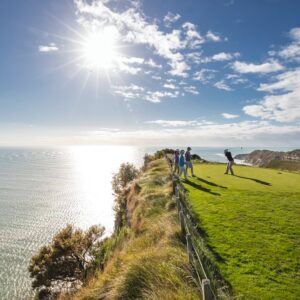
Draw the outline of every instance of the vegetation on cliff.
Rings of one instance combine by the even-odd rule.
[[[46,299],[50,297],[54,297],[61,292],[72,292],[83,284],[87,277],[88,271],[92,269],[97,253],[101,246],[100,239],[104,232],[104,228],[100,226],[92,226],[86,231],[79,229],[75,229],[72,225],[68,225],[56,234],[50,244],[42,247],[36,255],[32,257],[29,268],[30,275],[33,279],[32,286],[37,292],[37,298]]]
[[[113,190],[115,194],[115,210],[116,214],[115,225],[115,230],[112,236],[101,240],[91,258],[91,271],[83,282],[83,287],[76,293],[60,295],[60,299],[167,299],[201,299],[200,292],[193,277],[193,270],[189,263],[184,243],[180,234],[180,228],[175,207],[175,202],[172,196],[172,182],[169,168],[165,159],[159,159],[163,156],[160,152],[153,156],[146,156],[143,172],[139,172],[132,166],[128,164],[121,165],[120,172],[113,177]]]
[[[104,268],[96,273],[94,278],[82,289],[72,299],[156,299],[200,299],[200,294],[193,277],[193,272],[188,260],[185,247],[181,239],[174,199],[172,197],[172,185],[169,169],[165,159],[152,160],[151,156],[147,156],[147,164],[144,170],[129,188],[125,188],[124,193],[126,197],[126,222],[107,242],[118,244],[110,253],[110,257],[106,262]],[[112,242],[118,238],[118,243]]]

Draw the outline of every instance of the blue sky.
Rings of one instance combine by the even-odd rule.
[[[256,146],[298,146],[300,134],[300,24],[299,18],[300,2],[291,0],[191,0],[187,1],[163,0],[142,1],[136,0],[97,0],[93,1],[75,0],[29,1],[3,0],[1,4],[0,17],[1,46],[0,51],[0,145],[113,143],[122,144],[178,145],[189,144],[201,146]]]

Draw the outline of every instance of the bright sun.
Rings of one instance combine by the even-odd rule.
[[[100,31],[91,34],[84,40],[83,47],[83,54],[86,64],[90,68],[95,68],[108,69],[112,67],[113,63],[117,60],[118,56],[116,49],[117,46],[118,32],[115,27],[105,27]]]

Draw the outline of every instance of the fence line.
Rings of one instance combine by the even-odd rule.
[[[193,225],[189,216],[189,212],[180,195],[179,191],[180,187],[177,181],[175,175],[173,178],[173,189],[175,196],[179,217],[182,235],[186,237],[187,250],[189,261],[194,268],[197,277],[198,285],[202,292],[202,300],[210,300],[217,299],[205,270],[199,254],[194,244],[192,237],[194,233],[190,230]]]
[[[186,241],[187,249],[189,260],[194,269],[196,274],[197,284],[202,292],[202,300],[208,300],[223,299],[225,300],[234,299],[230,285],[222,278],[217,267],[216,267],[208,256],[210,251],[204,241],[203,236],[199,231],[199,222],[193,213],[186,195],[186,191],[180,183],[180,179],[173,172],[173,160],[165,153],[165,158],[170,168],[172,174],[173,188],[173,193],[175,197],[182,234]]]

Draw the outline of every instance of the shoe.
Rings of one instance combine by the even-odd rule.
[[[193,173],[192,177],[196,177]]]
[[[228,175],[228,173],[223,173],[226,175]]]

